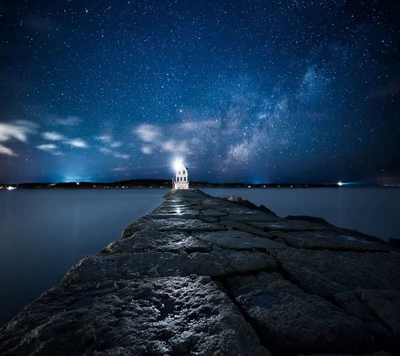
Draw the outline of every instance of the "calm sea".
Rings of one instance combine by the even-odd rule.
[[[88,254],[95,254],[111,242],[119,239],[122,230],[132,221],[148,213],[160,204],[168,189],[144,189],[142,190],[30,190],[0,191],[0,325],[6,323],[28,304],[36,299],[43,292],[61,281],[68,269]],[[319,216],[336,225],[354,229],[386,239],[390,237],[400,237],[400,188],[317,188],[309,189],[289,188],[269,189],[204,189],[209,195],[226,197],[231,195],[242,196],[258,205],[263,204],[281,216],[294,215],[304,215]]]

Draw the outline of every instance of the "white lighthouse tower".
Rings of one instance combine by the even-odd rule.
[[[181,161],[177,161],[174,165],[175,171],[175,179],[173,183],[173,189],[189,189],[188,172],[187,168],[185,166]]]

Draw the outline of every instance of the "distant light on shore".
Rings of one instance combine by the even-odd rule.
[[[344,184],[342,182],[338,182],[337,184],[338,186],[342,186]]]

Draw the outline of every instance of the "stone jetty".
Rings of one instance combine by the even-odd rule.
[[[215,198],[196,190],[170,191],[163,203],[151,213],[133,222],[123,231],[121,239],[105,247],[98,255],[86,257],[70,270],[61,283],[43,294],[0,330],[0,355],[325,355],[397,355],[400,349],[400,254],[398,250],[375,238],[333,226],[321,219],[305,217],[280,218],[263,206],[259,207],[239,198]]]

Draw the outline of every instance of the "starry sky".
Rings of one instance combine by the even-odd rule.
[[[400,24],[400,2],[396,0],[347,1],[343,0],[172,0],[0,0],[0,183],[90,181],[110,181],[145,178],[173,178],[173,161],[179,158],[189,167],[189,180],[214,182],[293,183],[375,182],[385,184],[400,184]]]

